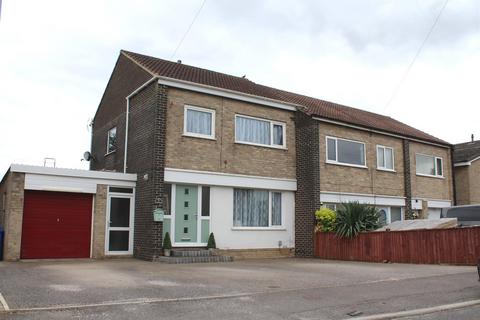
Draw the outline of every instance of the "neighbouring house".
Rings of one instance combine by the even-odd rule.
[[[473,136],[472,137],[472,141],[454,145],[453,151],[455,182],[455,188],[457,203],[459,205],[480,204],[480,140],[474,141]]]
[[[138,258],[154,260],[162,254],[162,240],[166,232],[171,234],[173,247],[205,247],[209,233],[214,232],[218,249],[229,254],[274,254],[289,255],[294,249],[297,256],[313,256],[314,211],[322,205],[334,207],[344,201],[358,201],[373,204],[381,210],[385,222],[420,217],[439,218],[441,208],[454,204],[451,144],[388,117],[261,85],[246,79],[126,51],[121,51],[92,124],[91,170],[112,171],[137,174],[134,219],[128,226],[130,240],[115,248],[122,252],[132,252]],[[163,219],[153,221],[153,212],[160,209],[164,214]]]

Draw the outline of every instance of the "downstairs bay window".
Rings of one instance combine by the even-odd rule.
[[[282,227],[282,193],[268,190],[250,189],[240,189],[234,188],[233,205],[233,226],[237,228],[247,227],[248,228],[278,228]]]

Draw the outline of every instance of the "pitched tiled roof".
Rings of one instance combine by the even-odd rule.
[[[390,117],[322,100],[273,88],[255,83],[245,78],[233,76],[200,68],[122,50],[122,53],[137,63],[153,75],[175,79],[234,91],[275,100],[285,103],[299,105],[305,107],[305,112],[313,116],[386,132],[440,144],[449,145],[449,143],[435,137],[398,121]]]
[[[462,143],[454,145],[454,149],[453,154],[454,163],[467,162],[475,159],[479,157],[480,157],[480,140],[475,141],[463,143]]]

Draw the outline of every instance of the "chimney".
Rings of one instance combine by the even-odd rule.
[[[474,142],[474,134],[471,134],[471,141]]]

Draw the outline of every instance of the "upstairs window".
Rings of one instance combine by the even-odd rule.
[[[107,133],[107,154],[111,153],[115,151],[116,151],[117,145],[116,143],[117,139],[117,129],[116,127],[112,127]]]
[[[274,147],[277,148],[285,148],[285,123],[255,118],[254,117],[235,115],[235,142],[254,145]]]
[[[394,169],[394,149],[390,147],[380,146],[381,145],[377,146],[377,169],[382,170],[393,171]]]
[[[333,137],[326,137],[327,142],[326,146],[327,150],[327,163],[331,163],[336,164],[353,166],[360,167],[366,167],[365,143]]]
[[[443,160],[441,157],[437,157],[428,155],[420,154],[416,154],[416,174],[419,175],[438,177],[443,177]]]
[[[185,106],[184,115],[184,135],[202,138],[213,139],[215,138],[215,110],[197,107],[191,106]]]

